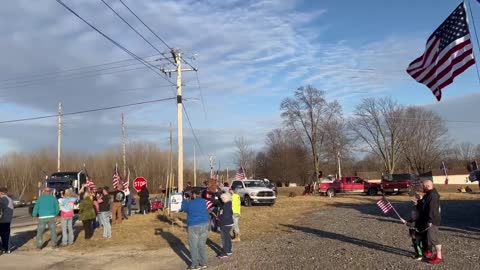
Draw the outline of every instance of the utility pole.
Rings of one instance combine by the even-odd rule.
[[[178,166],[177,170],[178,186],[178,192],[183,192],[183,115],[182,92],[182,71],[196,71],[196,69],[182,69],[182,62],[181,51],[174,49],[172,49],[171,53],[175,61],[176,69],[172,70],[161,70],[165,73],[177,72],[176,88],[177,102],[177,132],[178,142],[177,140],[178,148]]]
[[[339,150],[337,153],[338,170],[338,177],[340,178],[342,177],[341,170],[341,156]]]
[[[194,185],[192,186],[197,186],[197,181],[196,183],[197,179],[196,181],[197,176],[196,161],[196,148],[194,143]]]
[[[213,165],[215,157],[215,156],[210,155],[209,157],[210,165],[210,179],[213,179],[214,178]]]
[[[61,102],[59,102],[58,109],[58,130],[57,149],[57,172],[60,172],[61,168],[61,146],[62,128],[62,106]]]
[[[226,177],[227,182],[231,182],[229,180],[229,169],[227,166]]]
[[[123,177],[126,177],[127,172],[126,157],[126,136],[124,119],[124,115],[123,112],[121,116],[122,134],[122,141],[123,167]]]
[[[171,122],[170,125],[170,130],[169,128],[170,134],[169,140],[170,144],[169,162],[169,183],[170,189],[172,189],[173,183],[172,179],[173,171],[173,130]]]

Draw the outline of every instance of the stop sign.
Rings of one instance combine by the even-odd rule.
[[[133,183],[134,189],[138,192],[140,192],[142,187],[147,185],[147,180],[143,177],[139,177],[135,178],[135,179]]]

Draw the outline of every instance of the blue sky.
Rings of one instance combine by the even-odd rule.
[[[402,103],[425,106],[440,113],[446,119],[476,120],[476,105],[480,99],[479,84],[475,68],[470,68],[443,91],[443,100],[438,104],[426,86],[418,84],[404,72],[408,64],[423,52],[426,39],[461,1],[347,1],[265,0],[261,1],[125,0],[133,10],[173,47],[181,48],[185,55],[199,70],[200,90],[194,73],[184,73],[186,105],[204,154],[215,154],[224,166],[233,168],[234,136],[245,136],[257,150],[263,146],[266,133],[281,126],[279,106],[282,99],[291,95],[298,86],[309,84],[326,91],[329,100],[338,99],[347,115],[363,97],[390,96]],[[53,1],[39,3],[23,0],[10,2],[0,11],[3,21],[0,25],[3,41],[0,47],[2,79],[123,60],[130,58]],[[6,120],[55,113],[58,101],[62,101],[66,112],[173,96],[172,90],[164,86],[168,83],[146,69],[115,74],[75,79],[52,79],[22,87],[8,88],[11,84],[0,82],[1,120]],[[68,151],[97,152],[120,143],[119,119],[122,112],[126,114],[128,141],[152,141],[166,149],[168,124],[177,122],[174,101],[132,108],[66,117],[64,147]],[[130,50],[141,56],[153,55],[155,51],[133,32],[98,0],[66,1],[73,9]],[[41,148],[56,148],[56,124],[54,118],[39,121],[0,125],[0,152],[31,151]],[[480,124],[449,123],[450,135],[453,140],[480,143]],[[109,2],[160,50],[167,52],[167,48],[146,31],[116,0]],[[186,159],[191,159],[194,141],[189,128],[185,122]],[[473,14],[480,19],[480,3],[471,0]],[[203,157],[201,166],[206,167],[208,162]]]

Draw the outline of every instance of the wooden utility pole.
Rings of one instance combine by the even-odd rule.
[[[210,179],[213,179],[214,177],[213,165],[215,157],[216,156],[211,156],[213,155],[209,156],[210,166]]]
[[[195,143],[194,145],[194,185],[192,186],[197,186],[197,176],[196,161],[196,152]]]
[[[226,177],[227,182],[229,182],[230,184],[229,177],[229,169],[227,166]]]
[[[169,162],[169,185],[170,189],[172,189],[173,183],[173,162],[173,130],[171,122],[170,125],[170,130],[169,128],[170,133],[169,142],[170,140],[170,145]]]
[[[61,168],[61,148],[62,130],[62,106],[61,102],[59,102],[58,109],[58,129],[57,148],[57,172],[60,172]]]
[[[338,177],[340,178],[342,177],[341,168],[341,156],[339,150],[337,153],[338,170]]]
[[[124,178],[127,174],[126,156],[126,136],[124,119],[124,115],[123,112],[121,116],[122,134],[122,147],[123,165],[123,176]]]
[[[176,72],[177,74],[176,86],[177,104],[177,134],[178,142],[177,140],[178,148],[178,166],[177,170],[178,192],[183,192],[183,115],[182,92],[182,71],[196,71],[196,69],[182,69],[182,61],[181,52],[178,50],[172,49],[171,53],[175,61],[176,69],[172,70],[161,70],[166,73]]]

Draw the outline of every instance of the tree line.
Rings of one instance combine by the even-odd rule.
[[[443,160],[449,168],[464,169],[466,163],[480,157],[480,146],[469,143],[455,144],[449,136],[445,120],[436,113],[423,107],[403,105],[388,97],[375,97],[363,99],[354,109],[351,116],[346,117],[339,102],[335,100],[328,100],[326,92],[310,86],[297,88],[292,96],[284,99],[280,104],[282,127],[273,130],[266,136],[264,148],[255,153],[244,138],[235,138],[237,164],[245,168],[251,177],[266,178],[282,183],[293,182],[304,184],[322,175],[338,173],[338,163],[340,159],[343,175],[367,171],[375,171],[383,173],[422,173],[439,168]]]

